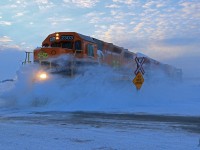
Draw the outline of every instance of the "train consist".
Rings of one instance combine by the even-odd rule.
[[[74,32],[57,32],[47,36],[47,37],[42,43],[42,47],[36,48],[33,53],[34,53],[34,62],[39,64],[45,68],[50,70],[53,72],[61,73],[72,76],[78,72],[77,70],[83,66],[88,65],[99,64],[103,65],[110,66],[121,72],[125,74],[134,74],[134,70],[135,70],[137,66],[135,60],[137,54],[132,52],[128,50],[110,43],[94,38]],[[175,78],[181,78],[181,70],[169,65],[163,64],[159,62],[148,57],[143,56],[145,60],[144,67],[146,71],[147,75],[153,71],[151,70],[159,70],[166,74],[167,76]]]

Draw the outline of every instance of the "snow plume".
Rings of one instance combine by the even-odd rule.
[[[37,65],[29,65],[21,68],[18,72],[18,77],[13,88],[6,92],[0,93],[0,107],[16,108],[22,110],[53,111],[99,111],[122,112],[134,112],[157,113],[169,113],[184,114],[182,113],[191,114],[189,113],[198,114],[200,109],[196,107],[200,105],[200,94],[198,94],[200,89],[200,83],[190,83],[172,82],[167,79],[163,75],[159,76],[159,73],[156,74],[160,79],[153,78],[153,80],[149,80],[144,77],[145,81],[140,91],[137,91],[132,81],[135,75],[130,76],[128,81],[121,80],[121,76],[108,67],[96,66],[85,67],[82,71],[84,72],[74,77],[68,77],[54,74],[50,74],[49,80],[41,82],[34,80],[35,74],[39,70]],[[166,82],[162,82],[163,79]]]
[[[51,74],[48,81],[39,81],[35,80],[35,75],[39,69],[39,67],[35,65],[29,65],[21,68],[18,72],[18,77],[13,89],[2,95],[7,101],[9,106],[20,107],[28,107],[59,106],[66,108],[73,104],[77,105],[79,103],[85,107],[89,107],[93,105],[98,107],[98,101],[101,102],[105,100],[113,99],[115,98],[114,93],[119,93],[121,87],[116,83],[115,79],[118,79],[119,75],[118,77],[111,69],[105,67],[95,66],[90,66],[86,67],[81,70],[83,73],[78,75],[74,77],[70,77],[62,75]],[[116,84],[117,88],[115,89],[113,84]]]

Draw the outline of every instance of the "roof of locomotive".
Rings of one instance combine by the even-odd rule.
[[[122,47],[120,47],[116,45],[112,44],[114,43],[109,43],[95,38],[85,35],[75,32],[54,32],[56,33],[49,34],[43,42],[42,44],[43,44],[47,41],[49,41],[49,38],[55,36],[56,34],[69,35],[77,35],[82,39],[86,41],[94,43],[98,45],[109,44],[112,46],[120,48],[126,51],[127,52],[131,52],[129,51],[126,49],[126,50]]]
[[[93,39],[92,37],[88,36],[78,33],[77,33],[81,38],[87,41],[91,42],[96,43]]]
[[[93,39],[92,37],[88,36],[75,32],[54,32],[56,33],[49,34],[45,40],[43,42],[47,41],[49,37],[51,37],[55,35],[56,34],[69,34],[72,35],[70,34],[75,35],[76,34],[77,35],[82,39],[86,41],[93,42],[91,43],[96,43]]]

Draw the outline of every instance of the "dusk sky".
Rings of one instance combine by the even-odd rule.
[[[69,31],[76,32],[98,38],[104,41],[113,43],[116,45],[126,48],[134,52],[140,52],[162,62],[170,64],[183,69],[185,73],[200,76],[200,7],[200,0],[0,0],[0,51],[13,49],[11,50],[31,51],[38,46],[41,46],[42,41],[51,33],[62,31]]]

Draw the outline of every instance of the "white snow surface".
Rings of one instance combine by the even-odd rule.
[[[4,137],[0,141],[0,147],[9,150],[19,149],[20,150],[36,150],[47,150],[51,149],[60,150],[120,150],[150,150],[148,149],[157,150],[199,150],[198,143],[198,135],[190,133],[184,133],[155,130],[149,130],[143,129],[142,131],[135,129],[133,130],[121,129],[99,128],[83,126],[72,126],[50,125],[37,125],[16,123],[12,124],[4,124],[0,123],[0,137]]]

